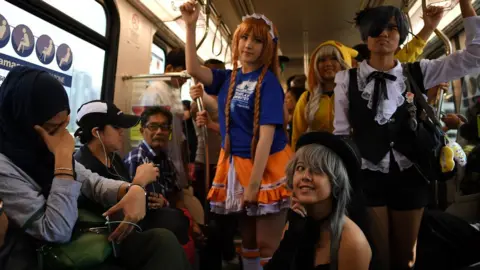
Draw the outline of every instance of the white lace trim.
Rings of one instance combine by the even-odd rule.
[[[371,171],[378,171],[386,174],[389,173],[390,163],[390,152],[388,152],[384,158],[377,164],[375,164],[372,162],[362,158],[362,169],[367,169]],[[406,169],[410,168],[413,164],[409,159],[400,153],[393,149],[392,148],[394,158],[400,169],[400,171],[406,170]]]
[[[401,63],[397,61],[397,65],[386,73],[396,76],[396,81],[386,80],[388,99],[379,101],[379,106],[374,120],[379,124],[382,125],[386,124],[395,112],[399,106],[401,106],[405,101],[403,94],[406,90],[406,85],[405,81],[406,79],[403,75],[403,69]],[[358,88],[362,93],[361,95],[363,99],[368,101],[368,108],[372,109],[374,85],[375,85],[375,80],[371,80],[367,85],[366,81],[367,77],[373,72],[378,71],[368,65],[367,61],[363,61],[358,68],[357,77]]]

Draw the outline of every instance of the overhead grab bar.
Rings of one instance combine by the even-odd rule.
[[[223,50],[223,44],[222,37],[221,32],[220,34],[219,28],[221,25],[221,17],[219,17],[216,25],[216,29],[214,35],[214,37],[212,43],[212,54],[217,57],[221,55]],[[215,42],[217,38],[217,33],[219,33],[220,35],[220,50],[217,55],[214,50],[215,46]]]
[[[210,0],[205,0],[204,8],[205,16],[206,16],[205,23],[205,32],[202,38],[196,48],[198,50],[203,44],[208,34],[209,29],[210,11]]]
[[[186,78],[188,79],[192,77],[187,73],[185,72],[171,72],[173,73],[155,74],[149,74],[133,75],[135,76],[128,75],[122,76],[122,80],[125,81],[131,80],[150,79],[169,78]]]

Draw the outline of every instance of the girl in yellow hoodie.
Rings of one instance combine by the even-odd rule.
[[[304,92],[297,102],[293,117],[292,146],[294,149],[298,139],[304,132],[311,131],[322,131],[333,132],[334,106],[334,101],[333,92],[335,85],[334,80],[337,72],[351,68],[352,58],[357,56],[358,52],[346,46],[337,41],[330,40],[323,43],[316,48],[311,57],[307,79],[308,87],[308,91]]]

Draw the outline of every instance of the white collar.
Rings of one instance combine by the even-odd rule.
[[[406,89],[405,78],[403,75],[403,69],[402,64],[397,60],[394,68],[384,72],[393,75],[397,78],[395,81],[387,80],[386,79],[388,99],[380,101],[375,120],[378,124],[382,125],[388,122],[399,106],[401,106],[405,101],[403,94]],[[366,81],[368,76],[373,72],[378,71],[369,65],[365,59],[359,66],[357,74],[357,80],[358,88],[362,93],[361,95],[363,99],[368,101],[368,108],[372,109],[374,85],[375,85],[375,80],[371,80],[368,84]]]

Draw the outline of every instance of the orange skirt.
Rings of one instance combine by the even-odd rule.
[[[287,189],[286,182],[285,168],[293,153],[288,145],[283,150],[269,156],[265,170],[261,181],[261,185],[258,194],[258,204],[255,206],[242,207],[244,189],[250,184],[250,178],[253,167],[252,159],[235,156],[225,159],[225,153],[222,148],[219,158],[215,177],[211,188],[208,195],[211,211],[220,214],[227,214],[245,212],[250,216],[257,216],[277,213],[290,207],[290,202],[291,192]]]

